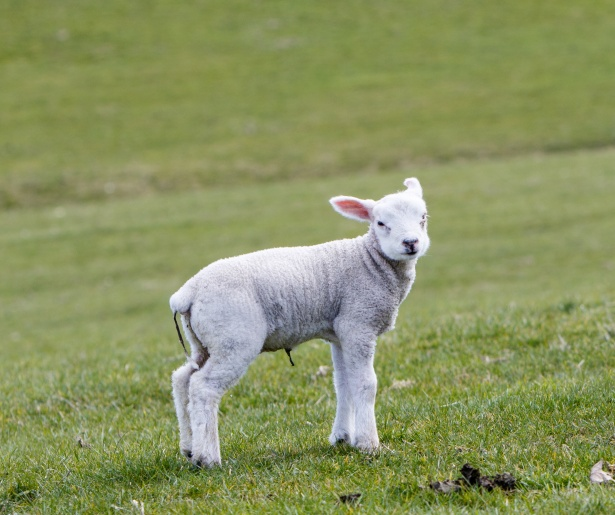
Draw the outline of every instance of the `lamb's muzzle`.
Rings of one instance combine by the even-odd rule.
[[[418,251],[416,246],[419,242],[418,238],[413,238],[415,239],[406,239],[402,241],[402,245],[407,249],[408,254],[412,254],[413,255],[417,253]]]
[[[346,442],[365,451],[374,451],[379,445],[374,410],[377,382],[373,367],[376,338],[393,327],[399,307],[414,283],[416,262],[429,248],[425,207],[420,182],[413,177],[404,181],[405,191],[388,195],[377,201],[345,196],[333,197],[330,202],[334,209],[347,218],[370,223],[366,235],[351,239],[334,241],[316,246],[270,249],[218,261],[207,266],[186,282],[170,299],[171,311],[180,314],[185,335],[190,345],[190,355],[186,363],[172,374],[173,394],[180,430],[180,449],[197,466],[212,466],[221,463],[217,424],[217,411],[222,396],[244,373],[260,352],[285,349],[287,353],[304,341],[319,338],[330,343],[334,368],[334,383],[337,396],[337,407],[330,443]]]

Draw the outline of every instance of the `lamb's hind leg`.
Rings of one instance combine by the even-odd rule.
[[[192,434],[192,462],[198,467],[210,467],[221,464],[220,446],[218,432],[218,409],[220,401],[225,392],[241,378],[254,358],[258,355],[262,346],[262,342],[255,345],[230,345],[224,347],[233,351],[217,356],[214,352],[203,368],[192,374],[190,381],[189,406]]]
[[[190,459],[192,455],[192,435],[190,418],[188,409],[189,397],[189,389],[190,379],[192,375],[196,370],[191,363],[186,363],[177,369],[172,375],[173,398],[179,426],[180,436],[180,447],[181,451],[186,457]]]
[[[195,367],[202,367],[210,355],[193,333],[186,316],[182,316],[182,322],[184,327],[184,331],[190,344],[191,350],[191,357],[189,361],[177,369],[172,375],[172,386],[174,403],[179,425],[180,435],[180,447],[181,451],[186,457],[190,459],[192,455],[192,434],[190,417],[188,408],[189,402],[189,389],[190,379],[192,375],[198,369]]]

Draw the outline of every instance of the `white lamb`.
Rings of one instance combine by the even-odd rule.
[[[427,251],[430,242],[427,232],[427,213],[420,183],[415,177],[404,181],[405,191],[388,195],[378,201],[339,196],[330,200],[334,209],[348,218],[371,223],[367,234],[353,239],[345,239],[308,247],[276,248],[216,261],[203,269],[183,285],[169,300],[174,316],[180,312],[184,329],[191,348],[191,357],[172,376],[174,402],[179,423],[181,451],[199,467],[221,464],[217,420],[218,406],[224,393],[239,380],[259,353],[284,349],[288,352],[301,343],[311,339],[320,338],[330,343],[334,368],[334,382],[337,398],[337,411],[329,440],[332,445],[342,441],[368,452],[377,450],[379,443],[374,411],[377,383],[373,362],[377,337],[393,328],[399,306],[407,295],[414,281],[416,261]]]

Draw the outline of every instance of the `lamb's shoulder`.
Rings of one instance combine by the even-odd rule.
[[[401,304],[399,295],[389,289],[377,284],[370,284],[368,288],[355,287],[351,295],[345,295],[338,316],[339,336],[343,338],[343,333],[356,334],[356,327],[362,327],[364,333],[372,339],[394,328],[400,304]]]
[[[370,251],[363,260],[362,273],[357,273],[352,280],[346,283],[347,290],[344,295],[344,300],[340,309],[339,320],[340,332],[345,325],[350,333],[357,334],[352,327],[363,326],[364,333],[374,338],[393,329],[398,313],[399,307],[409,293],[415,278],[415,270],[414,263],[394,263]]]

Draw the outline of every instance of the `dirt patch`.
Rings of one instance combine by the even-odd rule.
[[[497,488],[509,492],[516,490],[516,479],[509,473],[503,473],[492,476],[482,476],[479,469],[472,466],[466,462],[460,470],[461,477],[455,480],[438,481],[430,483],[430,488],[439,493],[444,493],[449,494],[459,491],[465,487],[476,487],[491,491]]]

